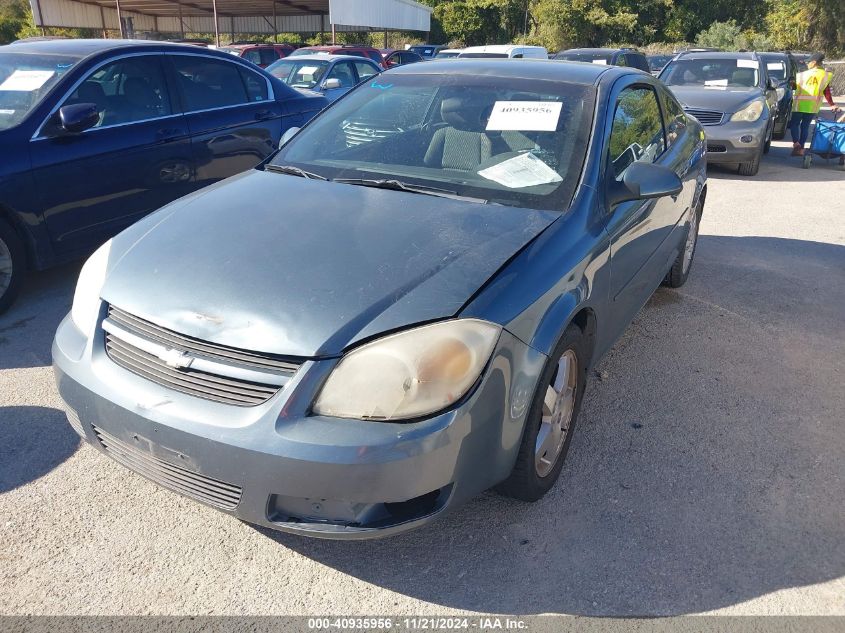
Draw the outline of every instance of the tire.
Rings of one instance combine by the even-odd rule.
[[[764,154],[768,154],[770,150],[772,141],[774,134],[773,129],[772,132],[768,137],[764,145],[763,152]]]
[[[22,242],[12,227],[2,219],[0,219],[0,315],[11,306],[20,290],[25,272],[25,252]]]
[[[515,465],[509,477],[496,488],[497,492],[506,496],[525,501],[532,502],[539,500],[550,490],[558,478],[572,439],[586,384],[586,368],[589,361],[585,335],[577,325],[570,324],[550,357],[542,374],[528,415]],[[551,415],[545,403],[550,389],[554,384],[559,384],[564,395],[559,395]],[[552,448],[541,455],[537,449],[538,439],[542,429],[553,444],[547,443]],[[559,422],[561,427],[566,425],[566,430],[556,434],[550,431],[553,421]]]
[[[664,281],[665,285],[672,288],[678,288],[684,285],[688,279],[692,265],[696,248],[701,218],[703,209],[700,201],[691,217],[691,223],[684,243],[684,247],[678,255]]]
[[[755,155],[753,160],[739,164],[738,171],[739,175],[746,176],[754,176],[758,173],[762,155],[764,152],[764,147],[761,146],[760,150]]]

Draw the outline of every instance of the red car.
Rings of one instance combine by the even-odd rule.
[[[368,58],[376,62],[381,68],[386,69],[388,68],[381,53],[378,49],[366,46],[350,45],[321,45],[319,46],[309,46],[296,49],[291,55],[303,55],[316,53],[318,52],[323,53],[343,55],[350,55]]]
[[[236,44],[227,46],[219,47],[218,50],[240,57],[262,68],[265,68],[279,59],[286,57],[294,51],[295,47],[289,44]]]

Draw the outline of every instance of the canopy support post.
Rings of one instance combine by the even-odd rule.
[[[179,16],[180,29],[181,39],[185,39],[185,26],[183,18],[182,4],[181,0],[177,0]]]
[[[116,4],[117,19],[118,19],[120,35],[121,39],[125,39],[125,32],[121,9],[120,0],[115,0]]]
[[[334,23],[332,23],[331,26],[331,39],[332,39],[331,43],[332,45],[336,45],[336,28]]]
[[[273,33],[274,43],[278,43],[277,20],[277,14],[276,1],[274,0],[273,3]]]
[[[215,31],[215,42],[217,47],[221,46],[220,45],[219,21],[217,9],[217,5],[216,0],[212,0],[213,15]]]

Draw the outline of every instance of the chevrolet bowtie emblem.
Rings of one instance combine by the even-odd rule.
[[[194,358],[183,352],[173,349],[169,349],[164,352],[159,354],[158,358],[162,361],[169,367],[183,369],[190,367]]]

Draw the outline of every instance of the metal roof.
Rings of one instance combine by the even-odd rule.
[[[414,0],[30,0],[36,25],[43,27],[68,27],[126,31],[129,24],[134,32],[209,33],[213,32],[267,34],[282,32],[315,32],[337,30],[401,30],[429,31],[432,9]]]

